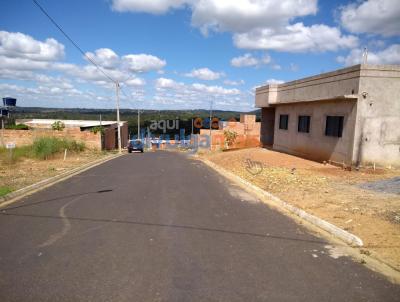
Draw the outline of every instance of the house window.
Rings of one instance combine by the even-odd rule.
[[[326,124],[325,135],[328,136],[338,137],[342,137],[343,127],[344,116],[327,116],[326,119]]]
[[[288,130],[288,125],[289,115],[280,115],[279,124],[279,129],[286,130]]]
[[[299,116],[298,119],[298,132],[309,133],[310,131],[310,116]]]

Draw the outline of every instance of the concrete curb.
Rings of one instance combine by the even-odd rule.
[[[96,166],[116,158],[124,154],[115,154],[117,155],[112,155],[102,159],[91,162],[79,167],[73,169],[52,177],[22,188],[12,192],[0,198],[0,209],[16,201],[20,198],[34,192],[41,190],[50,186],[62,180],[67,179],[72,176],[90,169]]]
[[[206,159],[201,159],[203,162],[224,176],[243,185],[247,189],[249,188],[253,191],[255,191],[260,194],[272,201],[275,206],[282,208],[294,214],[312,224],[324,230],[345,242],[351,245],[362,247],[364,242],[358,237],[320,218],[310,214],[286,202],[274,195],[256,186],[231,172],[230,172]]]

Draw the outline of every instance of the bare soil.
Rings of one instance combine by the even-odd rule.
[[[249,181],[263,189],[274,194],[287,202],[292,204],[328,221],[360,237],[366,245],[359,251],[380,259],[394,268],[400,271],[400,195],[367,188],[366,183],[392,179],[400,176],[400,169],[362,169],[358,171],[349,171],[330,165],[326,165],[286,154],[261,148],[254,148],[228,152],[221,152],[211,153],[200,155]],[[387,181],[391,184],[398,185],[398,181]]]
[[[68,154],[66,160],[63,159],[63,154],[56,155],[51,159],[43,160],[24,158],[12,164],[5,160],[0,160],[0,187],[5,187],[9,188],[13,191],[51,177],[73,169],[106,156],[110,154],[103,152],[98,152],[89,150],[84,152],[74,154],[72,153]]]

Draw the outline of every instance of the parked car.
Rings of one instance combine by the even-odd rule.
[[[134,151],[139,151],[143,154],[144,146],[141,140],[130,140],[127,147],[128,148],[128,152],[131,153]]]

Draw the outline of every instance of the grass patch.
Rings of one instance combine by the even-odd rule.
[[[6,129],[15,130],[29,130],[29,126],[28,126],[24,124],[19,124],[17,125],[6,125],[5,127]]]
[[[51,158],[58,154],[64,152],[65,148],[70,152],[78,153],[85,150],[85,144],[82,142],[78,142],[74,140],[66,139],[62,139],[51,137],[43,137],[35,140],[32,145],[24,146],[17,147],[12,150],[12,154],[8,149],[4,148],[0,148],[0,159],[5,162],[9,163],[13,163],[23,158],[34,158],[44,160]]]
[[[32,146],[23,146],[12,149],[12,151],[3,147],[0,148],[0,158],[3,162],[12,163],[16,162],[22,158],[27,158],[32,157]]]
[[[85,147],[84,143],[73,140],[64,139],[60,139],[52,137],[43,137],[35,140],[32,146],[32,152],[34,157],[40,159],[47,159],[55,155],[55,154],[63,152],[66,149],[71,152],[80,152],[84,151]]]
[[[0,189],[0,197],[2,197],[13,191],[10,187],[6,186],[1,186]]]

